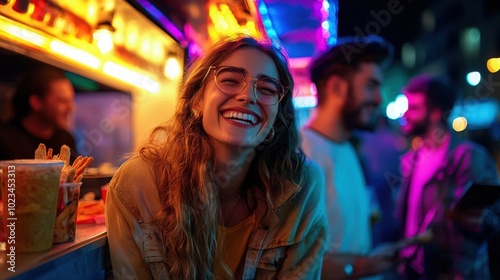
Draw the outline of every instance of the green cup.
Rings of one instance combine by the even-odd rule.
[[[0,161],[0,184],[2,188],[3,214],[3,225],[4,231],[7,237],[6,244],[7,253],[14,251],[15,253],[44,251],[51,248],[56,214],[56,206],[58,194],[58,189],[61,172],[64,162],[57,160],[12,160],[10,161]]]

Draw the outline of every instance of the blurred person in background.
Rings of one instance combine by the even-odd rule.
[[[484,240],[498,234],[498,215],[500,211],[494,207],[485,211],[481,232],[476,232],[458,225],[456,220],[451,219],[452,207],[462,195],[471,182],[498,184],[498,176],[495,162],[483,147],[471,141],[462,139],[450,130],[447,123],[447,118],[453,107],[459,93],[454,85],[444,79],[427,75],[419,75],[410,80],[403,91],[408,100],[408,109],[403,118],[405,123],[401,130],[407,135],[414,138],[411,150],[404,155],[401,160],[402,185],[396,209],[398,218],[402,221],[401,235],[406,238],[421,234],[430,229],[433,235],[432,241],[428,244],[406,247],[399,254],[408,261],[400,270],[406,279],[488,279],[487,255],[484,249]]]
[[[61,146],[64,144],[70,147],[72,160],[76,157],[75,140],[69,131],[70,119],[75,109],[74,98],[74,91],[71,83],[66,77],[62,70],[48,65],[36,65],[25,72],[18,84],[12,100],[15,116],[10,122],[0,125],[0,159],[4,160],[11,159],[34,159],[34,152],[40,143],[44,143],[48,149],[52,148],[55,154],[59,153]]]
[[[372,245],[371,221],[373,217],[370,192],[367,186],[359,159],[353,146],[349,141],[354,129],[364,129],[371,130],[376,126],[378,106],[381,102],[380,88],[383,81],[383,70],[392,60],[393,46],[381,37],[376,36],[339,38],[338,43],[314,60],[310,68],[311,80],[315,83],[317,91],[317,107],[301,130],[302,148],[307,155],[321,167],[326,177],[326,201],[329,229],[328,250],[324,259],[322,279],[346,279],[378,274],[393,266],[392,260],[383,256],[369,256]]]
[[[400,188],[401,180],[400,167],[399,169],[400,158],[407,149],[407,142],[399,127],[396,127],[390,123],[388,118],[384,116],[380,116],[375,131],[364,131],[356,130],[355,135],[359,140],[358,148],[361,162],[366,174],[366,181],[369,188],[372,188],[375,194],[376,203],[380,208],[381,217],[379,221],[373,223],[373,247],[389,242],[394,242],[399,239],[398,230],[398,223],[394,216],[394,209],[397,196]]]
[[[304,154],[298,149],[298,133],[292,100],[293,82],[285,55],[269,42],[260,42],[245,36],[220,41],[202,57],[191,64],[184,79],[174,117],[166,125],[158,127],[153,133],[149,142],[139,148],[139,152],[123,164],[110,182],[106,203],[106,224],[114,276],[120,279],[319,279],[325,246],[327,226],[324,201],[324,177],[318,167],[305,160]]]

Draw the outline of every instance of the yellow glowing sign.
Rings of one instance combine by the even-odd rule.
[[[220,36],[241,33],[249,35],[258,39],[261,39],[263,36],[258,30],[254,21],[250,18],[245,19],[245,23],[240,25],[238,20],[233,13],[231,9],[228,5],[224,4],[211,3],[209,6],[209,16],[212,22],[211,26],[208,27],[208,31],[210,36],[212,40],[217,40]]]

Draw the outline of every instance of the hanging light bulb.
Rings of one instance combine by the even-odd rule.
[[[181,73],[181,67],[177,58],[175,54],[171,53],[170,55],[169,53],[167,60],[165,64],[164,73],[167,78],[171,80],[173,80],[178,79]]]
[[[111,24],[110,22],[104,22],[98,24],[95,31],[93,33],[93,37],[96,42],[99,49],[103,54],[107,54],[111,52],[112,51],[114,47],[113,36],[115,29]]]

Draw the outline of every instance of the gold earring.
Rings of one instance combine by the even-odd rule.
[[[266,143],[270,143],[273,139],[275,135],[275,132],[274,127],[271,127],[270,133],[268,135],[264,140],[263,143],[268,144]]]
[[[195,109],[192,109],[192,113],[195,119],[197,119],[201,117],[202,116],[202,112]]]

